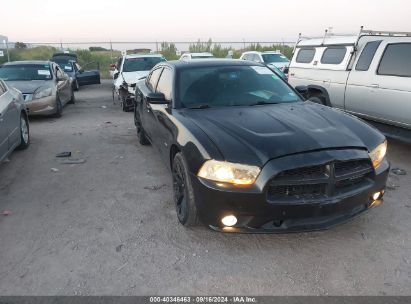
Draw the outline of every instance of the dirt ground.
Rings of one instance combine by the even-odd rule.
[[[38,118],[31,121],[32,143],[28,150],[15,152],[10,157],[10,161],[0,165],[0,211],[7,210],[13,212],[8,216],[0,216],[0,295],[283,295],[409,295],[411,290],[411,177],[410,145],[389,141],[389,157],[393,168],[405,169],[408,175],[391,174],[384,204],[351,222],[323,232],[276,235],[246,235],[217,233],[202,227],[189,230],[178,224],[172,201],[171,176],[153,147],[142,147],[138,143],[131,113],[122,112],[119,105],[113,105],[109,81],[101,85],[82,88],[77,94],[77,104],[66,106],[62,119]],[[61,151],[72,151],[74,157],[86,160],[81,164],[62,164],[54,156]]]

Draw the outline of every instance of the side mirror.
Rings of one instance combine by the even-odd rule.
[[[297,86],[295,87],[296,91],[302,95],[302,96],[306,96],[306,95],[308,92],[308,87],[303,85],[299,86]]]
[[[165,95],[162,93],[149,93],[146,98],[147,100],[147,102],[154,104],[167,104],[170,102],[165,99]]]
[[[113,78],[116,79],[119,77],[119,72],[115,72],[117,73],[114,73]]]

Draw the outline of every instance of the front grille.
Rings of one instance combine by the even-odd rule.
[[[320,165],[299,168],[283,171],[276,175],[269,183],[267,190],[267,196],[269,201],[282,200],[295,200],[299,201],[310,200],[316,200],[328,198],[345,193],[366,185],[372,181],[373,169],[370,161],[366,159],[360,160],[337,161]]]

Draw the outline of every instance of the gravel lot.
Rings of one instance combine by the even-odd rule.
[[[138,144],[131,113],[122,112],[119,105],[112,105],[110,82],[106,82],[102,85],[86,87],[76,94],[78,103],[66,107],[62,118],[36,118],[31,121],[32,143],[28,150],[12,153],[9,162],[0,165],[0,211],[10,210],[13,214],[0,217],[0,295],[237,295],[411,295],[411,176],[410,145],[390,141],[389,158],[393,168],[406,169],[406,176],[391,175],[384,204],[351,222],[327,231],[312,233],[273,235],[246,235],[217,233],[201,227],[190,230],[178,225],[172,201],[171,176],[153,147],[143,147]],[[60,164],[55,154],[64,151],[73,151],[73,157],[86,159],[84,164]]]

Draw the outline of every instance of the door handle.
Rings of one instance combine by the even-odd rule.
[[[379,87],[379,85],[377,84],[371,84],[371,88],[378,89]]]

